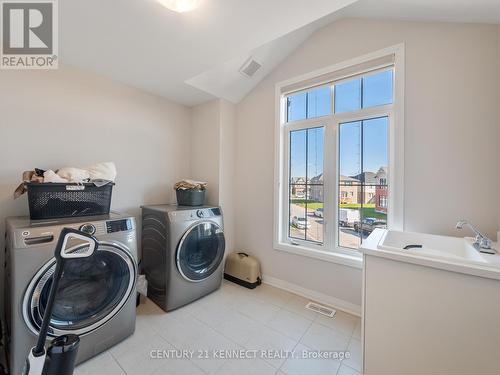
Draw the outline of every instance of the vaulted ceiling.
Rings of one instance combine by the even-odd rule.
[[[185,81],[233,59],[292,32],[338,10],[353,0],[202,0],[199,8],[189,13],[177,13],[169,10],[155,0],[67,0],[59,2],[60,38],[60,62],[88,70],[187,105],[198,104],[214,96],[185,83]]]
[[[156,0],[67,0],[59,2],[59,30],[61,62],[93,72],[186,105],[195,105],[218,96],[237,103],[264,77],[317,29],[342,17],[369,17],[464,22],[500,23],[500,0],[264,0],[201,0],[201,6],[192,12],[178,13],[168,10]],[[251,79],[237,72],[241,65],[251,56],[263,66]]]

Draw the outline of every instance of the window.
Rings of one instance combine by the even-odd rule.
[[[387,208],[387,196],[380,196],[379,199],[379,206],[382,208]]]
[[[387,213],[377,212],[375,197],[377,188],[380,186],[377,180],[377,174],[386,173],[388,164],[388,116],[350,122],[338,123],[339,140],[338,157],[339,161],[338,176],[338,191],[342,192],[348,189],[357,191],[356,198],[348,201],[339,200],[338,208],[339,222],[337,238],[339,247],[357,249],[374,228],[370,225],[365,225],[364,219],[378,219],[378,227],[386,227]],[[346,179],[350,180],[350,185],[345,185]]]
[[[360,70],[342,65],[342,72],[349,71],[349,76],[337,74],[335,70],[325,75],[324,70],[319,75],[324,83],[317,85],[319,78],[312,76],[300,89],[301,81],[279,85],[279,102],[283,103],[279,124],[280,153],[277,162],[277,179],[281,182],[277,194],[275,242],[276,248],[322,258],[337,254],[357,257],[357,250],[372,231],[378,228],[400,228],[402,219],[402,157],[402,129],[403,117],[396,107],[401,101],[402,91],[397,89],[401,83],[398,79],[397,60],[401,50],[396,47],[393,53],[375,59],[372,68],[369,59],[360,63]],[[333,78],[325,84],[324,77],[329,75]]]
[[[310,91],[298,93],[287,97],[287,122],[299,121],[329,115],[331,112],[331,98],[330,87],[326,86],[310,90]]]
[[[290,132],[290,156],[289,160],[290,190],[288,205],[289,219],[289,238],[296,239],[322,244],[324,231],[323,224],[323,217],[322,212],[324,199],[323,183],[324,127],[319,127]]]
[[[365,76],[334,85],[335,91],[335,113],[348,112],[370,107],[391,104],[393,100],[393,70],[386,70],[382,72]]]

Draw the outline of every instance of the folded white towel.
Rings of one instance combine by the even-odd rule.
[[[90,178],[92,180],[96,179],[100,179],[112,181],[115,181],[117,174],[116,165],[112,162],[102,162],[104,163],[99,163],[91,166],[85,169],[89,172]]]
[[[84,169],[77,168],[71,167],[65,167],[58,170],[57,173],[58,176],[71,182],[82,182],[89,179],[90,178],[90,174],[88,170]]]
[[[61,177],[52,170],[48,170],[44,172],[44,182],[57,183],[61,183],[68,182],[68,180],[64,178]]]
[[[112,162],[105,162],[93,165],[89,167],[83,168],[66,167],[62,168],[57,171],[57,175],[61,178],[65,180],[65,182],[84,182],[90,180],[102,180],[115,181],[117,173],[115,164]],[[56,182],[54,181],[45,181],[48,182]]]

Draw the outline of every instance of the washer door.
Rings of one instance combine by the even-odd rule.
[[[216,224],[212,222],[206,221],[197,224],[189,229],[183,236],[178,246],[176,259],[179,272],[187,281],[198,282],[204,280],[214,273],[222,261],[225,249],[225,239],[222,229]]]
[[[100,242],[98,250],[94,255],[89,258],[73,259],[65,264],[64,272],[57,291],[49,332],[52,337],[70,333],[81,335],[91,332],[101,326],[118,313],[128,299],[134,289],[137,273],[137,265],[127,248],[123,245],[116,243]],[[23,315],[31,331],[37,334],[40,328],[52,283],[52,278],[55,268],[55,259],[52,259],[41,268],[32,280],[26,291],[23,303]]]

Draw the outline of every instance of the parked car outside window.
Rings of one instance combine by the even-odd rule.
[[[310,228],[311,224],[311,223],[307,221],[305,217],[295,216],[292,219],[292,225],[299,229],[301,229]]]
[[[367,234],[371,233],[374,229],[378,228],[385,229],[387,226],[386,220],[379,219],[373,218],[366,218],[361,221],[361,224],[359,221],[354,223],[354,230],[358,232],[362,232]]]

